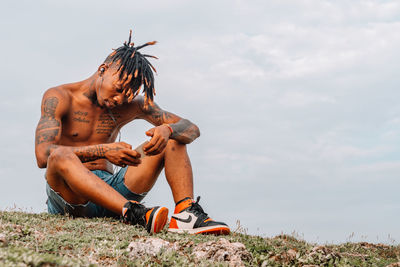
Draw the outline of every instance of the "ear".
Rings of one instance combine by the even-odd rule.
[[[105,63],[101,64],[98,68],[98,72],[99,76],[102,76],[107,69],[109,68],[108,64]]]

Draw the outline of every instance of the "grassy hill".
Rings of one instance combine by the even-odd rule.
[[[20,212],[12,212],[0,211],[0,266],[102,266],[106,265],[123,266],[214,266],[308,266],[400,266],[400,246],[390,246],[381,244],[361,243],[348,243],[337,245],[322,245],[311,244],[287,235],[280,235],[273,238],[265,238],[243,234],[240,229],[228,236],[223,237],[211,236],[197,236],[173,234],[164,231],[155,235],[149,235],[144,230],[109,219],[74,219],[64,216],[56,216],[45,214],[31,214]],[[149,251],[155,247],[159,250]]]

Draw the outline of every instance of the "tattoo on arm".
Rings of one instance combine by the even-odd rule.
[[[144,113],[145,111],[146,118],[152,122],[157,125],[161,125],[161,124],[165,123],[170,120],[173,119],[173,115],[171,113],[164,111],[161,109],[155,104],[150,104],[145,108],[143,108]]]
[[[78,156],[82,163],[87,162],[93,161],[99,159],[105,158],[106,151],[107,152],[113,150],[117,151],[121,149],[120,147],[110,147],[106,145],[108,144],[98,144],[100,145],[95,145],[79,147],[71,147],[72,151]],[[50,155],[51,152],[58,147],[61,147],[58,145],[50,145],[47,151],[47,155]]]
[[[43,143],[48,142],[53,142],[60,133],[60,125],[61,125],[60,121],[55,118],[55,112],[59,101],[57,97],[49,97],[44,101],[43,108],[43,113],[39,121],[36,131],[36,145]]]
[[[102,144],[98,145],[96,145],[81,147],[73,148],[73,152],[79,157],[82,162],[87,162],[102,158],[105,158],[105,154],[108,149]]]
[[[37,134],[36,139],[36,144],[42,144],[40,143],[50,142],[54,141],[59,132],[59,129],[51,129],[49,130],[44,130]]]
[[[173,132],[170,138],[171,138],[185,144],[188,144],[192,142],[198,137],[200,136],[200,132],[197,126],[189,121],[190,120],[182,119],[181,120],[174,124],[168,124],[172,127],[173,131]]]
[[[198,127],[187,119],[183,119],[169,112],[165,111],[160,108],[154,103],[146,106],[142,103],[140,104],[145,116],[145,119],[151,122],[156,125],[162,125],[163,123],[167,123],[173,128],[173,132],[170,138],[185,144],[189,144],[190,143],[200,136],[200,132]]]

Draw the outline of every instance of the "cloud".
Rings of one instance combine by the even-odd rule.
[[[146,51],[159,57],[154,63],[159,73],[156,77],[157,102],[164,108],[191,120],[201,127],[202,137],[188,147],[194,167],[197,194],[204,196],[210,210],[220,219],[229,218],[232,225],[239,216],[255,233],[257,228],[272,235],[283,229],[304,229],[310,236],[317,227],[321,242],[338,238],[338,233],[355,231],[359,229],[376,233],[365,226],[364,221],[375,221],[394,235],[400,236],[396,222],[400,218],[388,208],[383,211],[378,206],[388,205],[387,194],[397,187],[399,144],[400,98],[398,69],[400,37],[399,2],[393,1],[248,1],[189,2],[183,1],[162,2],[90,1],[84,3],[74,2],[25,1],[23,6],[9,2],[0,19],[6,26],[0,46],[4,52],[1,70],[4,90],[0,110],[3,128],[1,145],[5,167],[1,169],[4,186],[0,195],[7,195],[0,202],[34,206],[37,211],[44,210],[43,171],[36,168],[33,150],[33,131],[39,117],[40,95],[49,87],[86,78],[95,71],[106,55],[125,40],[129,29],[134,28],[134,42],[141,43],[155,39],[160,42]],[[150,126],[145,122],[136,122],[123,129],[123,138],[134,145],[144,141],[144,131]],[[171,194],[167,184],[162,177],[147,201],[159,205]],[[18,188],[22,199],[12,199],[13,191],[8,188]],[[376,214],[389,218],[387,224],[377,221]],[[341,207],[348,207],[349,203],[356,203],[344,212]],[[348,225],[343,216],[352,221],[354,225]],[[372,194],[375,202],[367,200]],[[21,183],[29,185],[20,189]],[[256,203],[249,207],[248,202]]]
[[[319,95],[310,93],[298,92],[286,92],[278,101],[278,103],[284,107],[304,107],[309,105],[312,104],[318,103],[333,104],[336,102],[334,97],[329,96]]]

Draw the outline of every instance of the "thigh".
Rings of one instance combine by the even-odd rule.
[[[164,166],[164,152],[160,153],[160,154],[152,156],[146,156],[140,160],[143,162],[137,166],[129,166],[125,174],[124,180],[125,184],[129,190],[135,193],[140,194],[148,192],[152,188]]]
[[[56,192],[68,203],[77,205],[78,204],[85,204],[89,201],[88,200],[75,192],[71,189],[62,176],[58,173],[57,168],[53,162],[49,160],[45,176],[47,181],[47,182],[51,188],[52,189]]]

